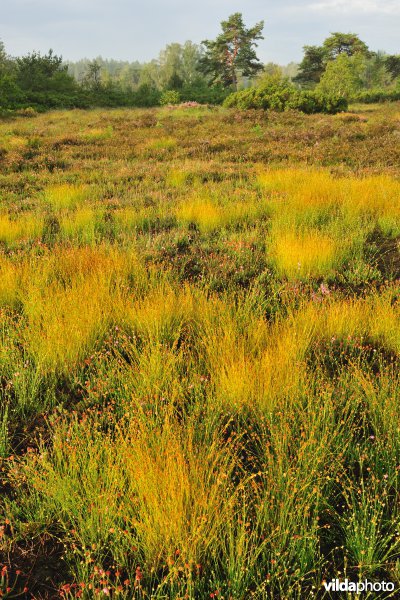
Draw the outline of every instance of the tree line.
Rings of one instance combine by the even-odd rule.
[[[8,56],[0,40],[0,109],[5,110],[32,107],[37,110],[60,107],[123,106],[148,106],[186,101],[215,104],[225,102],[231,106],[284,109],[295,108],[309,112],[341,109],[348,100],[357,99],[368,101],[391,99],[400,99],[400,55],[389,55],[382,52],[374,52],[354,33],[333,33],[319,46],[304,46],[304,56],[299,66],[292,63],[285,68],[271,63],[264,66],[256,55],[257,42],[263,38],[264,21],[260,22],[251,27],[246,27],[241,13],[235,13],[221,23],[221,33],[213,40],[204,40],[200,45],[190,42],[168,44],[155,60],[145,63],[97,59],[66,63],[51,50],[45,55],[35,51],[25,56],[14,58]]]

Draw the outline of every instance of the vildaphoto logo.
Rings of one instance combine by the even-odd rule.
[[[392,592],[395,588],[394,582],[379,581],[381,582],[372,582],[367,580],[354,582],[346,578],[345,580],[333,579],[328,582],[324,581],[323,585],[328,592],[353,592],[357,594],[370,591],[377,592],[385,591]]]

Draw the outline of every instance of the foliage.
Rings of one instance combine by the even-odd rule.
[[[304,87],[309,87],[318,83],[325,69],[325,61],[326,53],[324,47],[314,46],[304,46],[304,56],[299,66],[299,73],[294,77],[293,81],[298,83]]]
[[[364,89],[370,89],[380,87],[390,88],[392,84],[393,78],[387,67],[387,58],[384,52],[375,52],[377,53],[372,53],[367,57],[358,57],[359,69],[358,68],[361,84]]]
[[[322,90],[315,93],[300,91],[292,84],[289,81],[276,76],[272,76],[263,78],[263,83],[258,86],[230,94],[224,103],[224,107],[236,107],[242,109],[268,109],[278,111],[282,111],[290,109],[299,110],[308,114],[319,112],[334,113],[346,109],[347,105],[346,100],[342,98],[339,94],[331,94],[330,91]]]
[[[129,106],[144,107],[158,106],[163,92],[178,91],[183,102],[196,102],[204,104],[222,104],[233,89],[253,85],[259,90],[264,87],[264,77],[291,78],[294,84],[307,91],[318,86],[315,94],[297,93],[285,84],[278,94],[273,89],[263,95],[253,90],[237,97],[243,105],[259,106],[270,105],[281,111],[284,107],[298,109],[307,113],[318,112],[335,112],[345,107],[344,98],[357,98],[396,99],[398,86],[398,56],[370,51],[356,34],[333,33],[321,46],[305,46],[305,54],[299,68],[294,62],[284,68],[269,62],[263,68],[255,55],[256,40],[262,39],[263,22],[246,29],[241,13],[236,13],[222,23],[222,33],[213,41],[206,40],[202,47],[190,42],[168,44],[160,53],[158,58],[147,63],[105,60],[101,57],[66,64],[50,50],[45,56],[35,52],[16,59],[7,56],[4,46],[0,41],[0,109],[5,117],[13,110],[28,110],[40,111],[61,107],[80,108]],[[237,102],[233,97],[227,104]]]
[[[361,40],[357,34],[352,33],[344,34],[346,33],[335,32],[323,41],[323,48],[326,54],[326,60],[330,61],[334,60],[343,54],[349,57],[353,56],[356,54],[367,56],[369,52],[368,46]]]
[[[234,13],[225,21],[221,21],[222,33],[214,40],[206,40],[202,42],[206,52],[199,62],[200,68],[206,75],[210,75],[212,83],[220,83],[226,87],[237,87],[239,73],[247,77],[256,75],[263,68],[256,55],[254,48],[256,40],[263,39],[262,32],[264,25],[263,21],[250,28],[245,27],[241,13]]]
[[[62,58],[56,55],[50,50],[48,54],[43,56],[39,53],[35,52],[24,57],[18,58],[16,62],[17,70],[16,80],[21,89],[26,92],[54,92],[67,93],[76,90],[75,82],[72,77],[67,74],[67,67],[62,64]]]
[[[160,93],[157,89],[145,84],[143,84],[138,87],[138,89],[132,93],[132,105],[140,107],[149,107],[159,105]]]
[[[82,79],[82,85],[92,91],[98,91],[101,87],[102,82],[101,79],[101,66],[97,60],[95,60],[88,63],[86,72]]]
[[[331,94],[341,98],[348,100],[361,88],[361,84],[360,79],[357,75],[355,67],[355,62],[345,53],[343,53],[335,60],[328,62],[324,73],[315,89],[316,93],[323,95]]]
[[[382,88],[375,88],[377,89],[362,90],[353,95],[352,100],[356,102],[366,103],[366,104],[386,102],[395,102],[400,100],[400,89],[396,90],[389,90]]]
[[[24,101],[25,96],[21,89],[17,84],[16,79],[12,75],[4,74],[0,75],[0,107],[2,108],[11,109],[18,105]]]
[[[165,49],[159,54],[159,84],[162,89],[180,89],[186,85],[191,85],[199,76],[198,66],[202,53],[200,47],[187,40],[183,45],[176,43],[167,45]]]
[[[326,69],[329,64],[339,58],[359,56],[366,57],[371,56],[366,44],[355,34],[350,33],[348,34],[337,32],[332,34],[323,42],[322,46],[304,46],[304,56],[302,61],[299,66],[299,73],[294,77],[294,81],[305,87],[314,87],[320,80]]]
[[[399,78],[400,76],[400,55],[387,55],[389,56],[385,56],[384,60],[386,69],[389,73],[393,79]]]
[[[160,99],[160,103],[162,106],[171,105],[176,105],[180,103],[181,97],[179,92],[175,90],[166,90],[161,94]]]
[[[220,85],[209,86],[203,79],[199,79],[190,85],[186,85],[180,90],[180,94],[183,101],[196,101],[203,104],[221,105],[230,92],[227,89]]]

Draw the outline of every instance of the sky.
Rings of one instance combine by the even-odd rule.
[[[400,0],[260,0],[51,0],[1,0],[0,39],[4,42],[7,53],[15,57],[35,50],[44,53],[51,48],[65,59],[73,61],[84,57],[91,58],[98,57],[145,62],[157,57],[160,50],[169,43],[190,40],[199,44],[203,39],[214,39],[220,31],[220,22],[235,12],[242,12],[246,25],[250,26],[261,20],[265,21],[264,40],[260,41],[257,53],[262,62],[275,62],[282,65],[301,60],[303,45],[320,44],[332,31],[356,32],[374,50],[385,50],[390,53],[400,53],[399,31],[400,27]]]

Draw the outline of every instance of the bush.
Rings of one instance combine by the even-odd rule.
[[[181,97],[179,92],[175,90],[166,90],[161,94],[159,102],[162,106],[172,105],[176,105],[180,103]]]
[[[228,96],[224,102],[224,107],[235,107],[241,109],[255,109],[274,110],[280,112],[291,109],[298,110],[307,114],[320,113],[318,112],[333,114],[347,109],[347,101],[343,98],[336,96],[330,96],[318,94],[315,92],[298,90],[289,80],[279,78],[275,76],[271,76],[263,82],[260,86],[236,92]]]
[[[203,81],[197,81],[189,85],[186,85],[180,90],[181,100],[185,102],[189,102],[193,101],[202,104],[221,105],[228,96],[230,92],[220,85],[209,86]]]
[[[158,105],[160,102],[160,93],[156,88],[152,87],[147,84],[141,84],[135,92],[132,92],[132,98],[131,105],[139,107],[150,107]]]
[[[335,114],[339,112],[346,111],[348,108],[348,100],[343,97],[335,95],[327,95],[319,94],[316,92],[309,92],[310,97],[312,98],[315,103],[315,109],[311,112],[318,113]]]
[[[396,90],[374,89],[362,91],[352,97],[352,101],[360,102],[365,103],[377,103],[399,101],[400,99],[400,89]]]
[[[3,109],[9,109],[13,108],[20,103],[24,101],[24,94],[17,84],[14,77],[5,73],[4,75],[0,75],[0,107]]]

